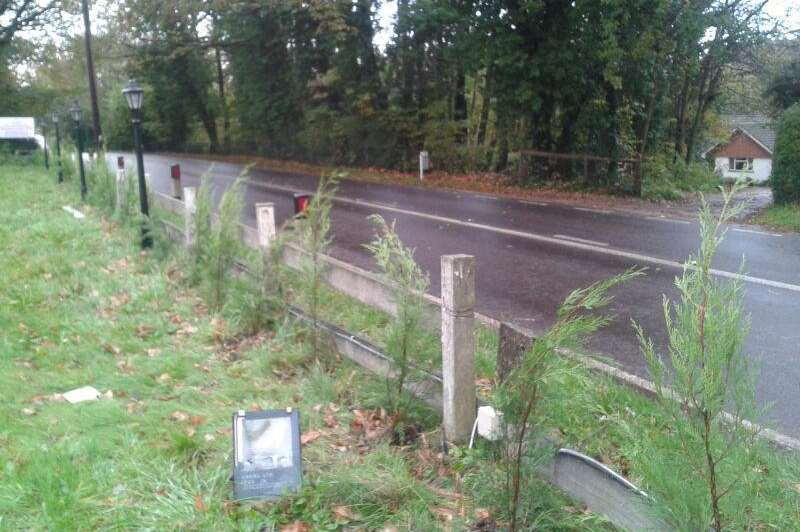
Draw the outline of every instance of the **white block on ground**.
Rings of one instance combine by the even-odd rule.
[[[85,386],[64,393],[62,394],[65,400],[73,404],[88,401],[98,400],[101,396],[101,394],[98,390],[91,386]]]
[[[63,206],[62,209],[67,212],[73,215],[73,217],[77,219],[81,219],[85,218],[85,215],[81,212],[75,209],[70,206]]]
[[[502,434],[501,427],[501,420],[502,414],[490,406],[482,406],[478,408],[477,421],[477,431],[480,436],[491,441],[496,441],[500,439]]]

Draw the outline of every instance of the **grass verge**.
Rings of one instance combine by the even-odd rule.
[[[397,448],[357,427],[367,423],[380,434],[382,384],[347,361],[311,359],[296,328],[289,321],[253,336],[238,336],[226,314],[212,314],[196,293],[185,288],[179,263],[138,251],[139,227],[111,222],[89,206],[80,207],[88,216],[77,220],[60,208],[65,204],[78,205],[74,182],[58,186],[38,168],[8,164],[0,168],[0,185],[8,192],[0,198],[0,397],[0,529],[63,530],[86,529],[130,529],[274,530],[292,526],[291,530],[380,529],[385,527],[411,530],[464,529],[489,519],[497,502],[484,480],[500,481],[488,462],[476,463],[474,452],[445,457],[437,449],[434,431],[411,445]],[[237,503],[230,500],[230,415],[237,409],[283,408],[288,405],[301,411],[305,484],[301,493],[274,503]],[[565,529],[608,528],[600,518],[577,510],[553,489],[543,486],[527,495],[528,507],[543,527]],[[104,393],[100,400],[73,405],[62,400],[61,393],[87,384]],[[417,404],[414,414],[425,431],[433,431],[438,422],[436,414]]]
[[[800,204],[791,204],[789,205],[772,205],[760,213],[755,217],[754,222],[758,224],[768,226],[773,228],[787,231],[800,232]]]

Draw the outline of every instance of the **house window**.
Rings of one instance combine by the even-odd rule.
[[[753,158],[729,158],[729,170],[738,172],[749,171],[753,171]]]

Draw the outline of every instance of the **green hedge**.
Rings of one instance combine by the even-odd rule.
[[[800,202],[800,104],[795,104],[785,112],[780,122],[777,134],[775,150],[773,156],[773,162],[771,182],[775,204],[784,204]]]

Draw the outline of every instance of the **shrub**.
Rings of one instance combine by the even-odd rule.
[[[773,158],[772,175],[770,180],[773,192],[773,197],[776,204],[783,204],[800,202],[800,102],[789,108],[783,115],[778,128]]]
[[[504,430],[507,437],[504,464],[506,471],[508,491],[507,496],[511,532],[518,529],[518,507],[524,481],[530,476],[523,471],[523,465],[534,466],[551,453],[544,453],[544,448],[536,443],[535,437],[542,436],[542,404],[549,391],[564,374],[575,370],[573,366],[567,366],[561,363],[560,350],[581,348],[589,336],[609,322],[609,317],[591,313],[608,305],[612,299],[607,293],[613,287],[641,274],[639,270],[630,270],[622,274],[573,292],[568,296],[559,311],[557,321],[545,334],[538,338],[523,356],[520,364],[497,388],[495,394],[496,404],[503,413]]]
[[[743,316],[741,281],[722,282],[713,278],[711,271],[714,255],[721,242],[725,224],[742,209],[730,206],[732,197],[743,187],[739,184],[724,193],[724,206],[717,220],[704,200],[700,218],[701,245],[697,256],[690,258],[676,284],[681,300],[673,304],[664,298],[664,313],[669,342],[669,360],[673,373],[656,353],[652,340],[646,339],[641,327],[635,324],[645,358],[656,388],[659,406],[670,423],[669,429],[674,435],[675,445],[667,445],[662,435],[649,445],[650,483],[667,508],[668,518],[678,527],[694,530],[720,530],[728,526],[731,515],[742,511],[741,505],[724,506],[725,498],[743,487],[742,479],[751,471],[756,454],[752,451],[757,430],[743,421],[755,419],[754,375],[741,349],[748,330],[747,320]],[[725,408],[730,409],[732,419],[726,419]]]
[[[377,234],[374,240],[366,247],[373,255],[378,265],[393,284],[393,299],[396,309],[396,316],[389,322],[386,346],[386,351],[392,362],[392,370],[387,377],[387,400],[390,411],[396,418],[396,422],[402,422],[405,413],[404,386],[409,375],[410,359],[421,351],[421,323],[423,316],[424,301],[423,295],[427,290],[429,283],[427,276],[413,259],[413,250],[405,247],[395,231],[394,222],[390,227],[380,215],[372,215],[370,219],[377,229]]]
[[[301,271],[300,280],[301,290],[305,297],[306,309],[309,313],[312,321],[312,327],[310,332],[312,344],[312,351],[315,358],[319,353],[319,335],[317,330],[321,293],[321,286],[324,269],[322,257],[328,249],[332,240],[330,233],[331,228],[330,211],[337,184],[337,175],[325,176],[320,180],[317,190],[305,211],[303,216],[295,220],[296,237],[300,246],[304,249],[305,253],[301,259]]]
[[[113,214],[116,207],[116,188],[117,188],[115,176],[110,170],[106,162],[105,154],[101,152],[97,154],[97,159],[91,162],[86,168],[86,177],[88,192],[87,200],[91,204],[107,214]]]
[[[711,189],[719,184],[719,179],[707,163],[703,162],[694,162],[687,164],[683,159],[671,160],[671,156],[661,155],[654,155],[644,161],[642,170],[643,182],[642,194],[644,198],[662,200],[676,200],[681,198],[684,192],[703,192]]]
[[[242,248],[240,236],[240,222],[243,204],[241,185],[246,169],[225,192],[220,200],[218,219],[214,222],[212,191],[208,174],[203,176],[196,200],[195,231],[195,242],[190,250],[189,282],[203,286],[207,291],[207,298],[212,308],[220,309],[225,303],[229,274],[236,258]]]

